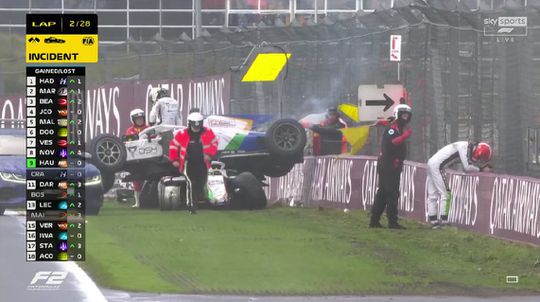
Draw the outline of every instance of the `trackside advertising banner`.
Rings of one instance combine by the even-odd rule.
[[[131,124],[129,114],[132,109],[139,108],[144,109],[148,117],[152,105],[148,102],[149,91],[154,87],[163,87],[168,89],[173,97],[179,101],[182,119],[185,119],[190,109],[197,106],[205,114],[229,114],[230,90],[230,73],[197,78],[179,79],[147,80],[137,80],[105,84],[86,88],[86,127],[85,132],[87,141],[99,134],[106,133],[121,136]],[[25,97],[21,95],[0,96],[0,119],[25,119]]]
[[[485,173],[467,174],[449,171],[449,185],[453,194],[450,212],[450,221],[459,228],[498,237],[540,245],[540,179]],[[367,210],[371,209],[377,189],[378,178],[376,170],[377,162],[375,157],[355,156],[351,157],[307,157],[304,163],[296,165],[287,176],[279,178],[270,178],[267,193],[270,202],[300,200],[307,206],[317,206]],[[401,196],[399,202],[400,215],[420,221],[427,221],[426,165],[407,161],[401,176]]]

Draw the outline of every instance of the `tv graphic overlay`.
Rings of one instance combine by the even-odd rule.
[[[26,62],[29,63],[97,63],[98,59],[98,31],[97,14],[26,14]]]
[[[503,37],[525,37],[528,33],[527,29],[528,20],[527,16],[501,16],[499,17],[487,17],[483,19],[483,28],[484,36]]]
[[[84,155],[85,71],[84,67],[44,67],[27,67],[26,125],[27,129],[26,147],[27,157],[27,188],[26,255],[27,261],[65,261],[70,260],[85,261],[85,164]]]

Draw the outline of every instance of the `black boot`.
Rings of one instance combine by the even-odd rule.
[[[369,228],[384,228],[384,226],[379,223],[381,222],[372,222],[369,224]]]
[[[197,202],[192,202],[192,203],[188,205],[188,209],[190,214],[197,214]]]
[[[372,213],[370,222],[369,227],[370,228],[384,228],[380,223],[380,216],[377,215]]]
[[[403,226],[396,222],[394,223],[389,223],[388,228],[391,229],[399,229],[403,230],[407,228]]]

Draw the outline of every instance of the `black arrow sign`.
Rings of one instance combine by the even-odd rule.
[[[385,100],[366,100],[366,106],[385,106],[383,110],[385,112],[391,107],[393,106],[395,102],[390,98],[387,94],[383,93]]]

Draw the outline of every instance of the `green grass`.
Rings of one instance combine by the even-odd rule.
[[[511,243],[450,228],[443,230],[432,230],[413,221],[403,221],[409,229],[404,231],[367,229],[368,215],[361,211],[343,212],[338,210],[275,208],[259,211],[223,211],[201,210],[196,216],[183,212],[161,212],[157,210],[136,210],[107,201],[100,216],[87,218],[87,260],[83,266],[100,286],[133,291],[194,293],[257,294],[295,295],[300,294],[438,294],[483,295],[540,293],[540,249]],[[520,282],[516,285],[505,284],[505,275],[520,275]]]

